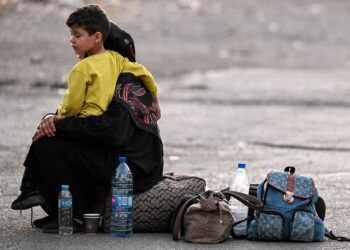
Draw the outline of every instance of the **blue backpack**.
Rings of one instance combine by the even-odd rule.
[[[323,241],[326,231],[323,221],[317,215],[315,209],[315,203],[318,198],[318,191],[312,178],[294,174],[296,168],[292,167],[287,167],[284,172],[271,170],[264,181],[258,185],[257,194],[257,198],[263,202],[263,208],[256,212],[253,220],[249,224],[247,230],[247,239],[252,240],[285,241],[299,241],[304,242]]]

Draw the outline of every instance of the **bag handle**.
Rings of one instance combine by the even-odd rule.
[[[254,197],[250,195],[243,193],[235,191],[226,191],[221,193],[227,196],[225,197],[231,196],[235,198],[241,202],[248,207],[254,210],[258,210],[262,208],[263,207],[263,203],[261,201]]]
[[[296,170],[295,167],[291,166],[287,166],[286,168],[285,166],[284,172],[287,172],[291,174],[294,174]]]
[[[176,217],[173,227],[173,240],[179,240],[181,236],[181,229],[183,217],[185,210],[186,209],[191,205],[196,202],[196,201],[200,196],[199,194],[188,200],[183,204],[182,204],[180,209],[177,214]]]

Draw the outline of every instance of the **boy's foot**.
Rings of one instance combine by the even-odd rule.
[[[31,192],[22,192],[16,200],[12,202],[11,207],[14,210],[23,210],[31,208],[35,206],[43,205],[45,202],[45,197],[38,191],[33,191]]]
[[[58,221],[56,218],[55,220],[50,222],[42,227],[42,231],[45,233],[49,233],[58,234],[59,232],[59,228]],[[84,230],[84,225],[82,221],[75,219],[73,219],[73,233],[77,233],[85,231]]]
[[[55,221],[55,217],[51,216],[48,216],[44,217],[40,219],[34,220],[33,223],[34,227],[37,228],[41,228],[45,225],[53,221],[54,219]]]

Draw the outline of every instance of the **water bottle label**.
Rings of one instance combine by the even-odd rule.
[[[70,199],[62,199],[61,201],[60,199],[59,206],[61,208],[68,208],[72,207],[72,200]]]
[[[115,202],[115,206],[118,207],[131,207],[132,205],[132,196],[114,196]],[[113,203],[112,205],[114,205]]]

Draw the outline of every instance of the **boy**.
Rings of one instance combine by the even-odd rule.
[[[158,120],[160,117],[160,110],[157,98],[157,87],[152,76],[148,70],[140,64],[131,62],[114,51],[105,50],[103,43],[108,36],[110,25],[109,21],[105,13],[96,5],[89,5],[78,9],[70,14],[66,22],[71,31],[71,45],[75,52],[82,60],[73,67],[68,76],[68,88],[63,97],[63,101],[58,108],[58,115],[67,117],[71,116],[82,117],[101,115],[107,108],[113,97],[117,79],[120,73],[125,72],[130,72],[140,79],[151,93],[154,101]],[[83,58],[86,54],[87,58]]]

